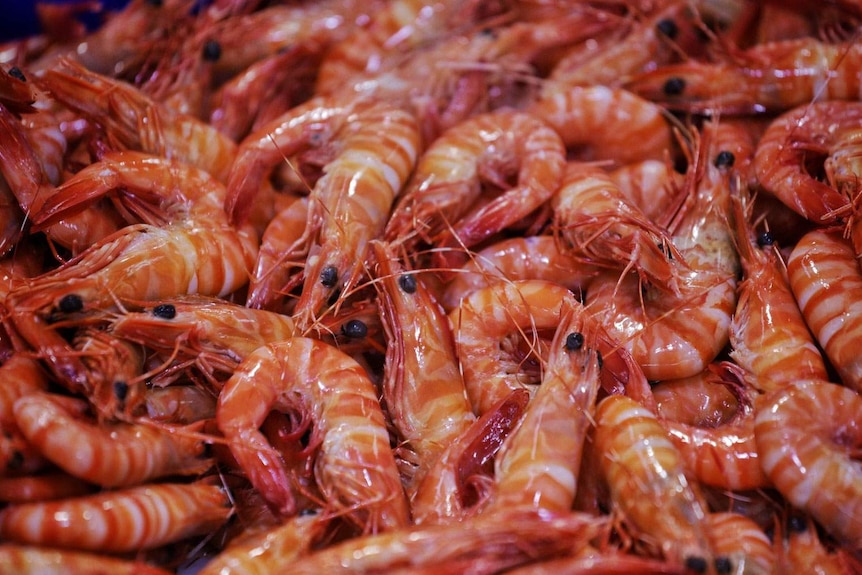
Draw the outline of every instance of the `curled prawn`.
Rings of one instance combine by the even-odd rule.
[[[253,200],[269,171],[283,159],[313,148],[322,148],[325,155],[335,155],[324,165],[324,174],[314,185],[309,202],[309,214],[305,232],[295,245],[309,255],[305,264],[303,290],[293,314],[301,331],[311,327],[331,296],[355,286],[364,271],[362,266],[368,241],[382,234],[393,200],[412,170],[420,149],[420,138],[417,123],[412,115],[394,106],[372,102],[339,103],[337,99],[318,99],[295,108],[248,136],[242,143],[229,178],[226,209],[234,221],[243,221],[251,209]]]
[[[139,484],[165,476],[201,474],[211,467],[212,461],[205,457],[205,445],[198,435],[182,429],[172,429],[150,425],[121,423],[96,425],[76,416],[60,400],[48,393],[33,393],[16,401],[14,408],[16,423],[23,434],[46,458],[71,475],[104,487],[123,487]],[[67,440],[69,436],[75,440],[73,445]]]
[[[858,259],[850,243],[838,233],[818,229],[809,232],[799,240],[788,258],[787,268],[790,285],[806,323],[844,384],[858,391],[862,390],[862,362],[856,346],[862,332],[862,279]]]
[[[793,382],[773,392],[758,410],[755,423],[756,440],[764,471],[777,489],[791,504],[807,512],[832,535],[854,551],[862,548],[862,515],[856,510],[862,501],[862,481],[855,455],[862,440],[857,423],[862,415],[862,398],[851,389],[822,380],[805,380]]]
[[[827,101],[798,106],[775,119],[769,126],[758,143],[753,166],[758,182],[770,193],[791,209],[816,224],[827,224],[837,222],[837,216],[845,211],[858,191],[859,156],[858,127],[862,119],[862,106],[859,102]],[[812,172],[812,166],[821,161],[826,182],[818,178],[819,168]]]
[[[308,444],[319,451],[313,466],[317,485],[331,509],[345,514],[362,527],[374,532],[405,526],[408,520],[408,506],[396,465],[376,391],[361,365],[338,349],[314,339],[295,337],[259,348],[240,364],[219,395],[216,419],[231,451],[253,484],[278,512],[290,516],[297,512],[296,485],[286,461],[259,429],[271,410],[294,411],[311,420],[311,437]]]
[[[189,537],[210,532],[225,523],[231,513],[230,501],[222,487],[199,482],[188,484],[171,483],[151,484],[55,501],[13,504],[0,511],[0,535],[6,541],[31,545],[49,545],[64,549],[120,553],[140,551],[157,547]]]
[[[399,242],[408,247],[414,246],[421,240],[435,244],[441,251],[473,246],[525,217],[552,196],[559,184],[565,162],[565,152],[561,139],[554,130],[534,115],[510,110],[499,110],[470,118],[450,128],[433,141],[420,158],[408,184],[399,196],[385,230],[385,238],[391,242]],[[495,188],[501,191],[488,201],[477,204],[486,182],[491,194]],[[446,260],[454,256],[443,251],[439,256]],[[515,178],[515,185],[508,184],[509,178]]]
[[[223,210],[224,187],[203,171],[183,163],[134,152],[117,152],[82,170],[70,179],[34,219],[37,225],[47,225],[64,214],[108,193],[117,191],[150,222],[128,226],[91,247],[75,259],[11,292],[6,299],[15,332],[36,349],[46,351],[49,364],[67,385],[77,389],[87,389],[86,372],[80,361],[70,355],[68,343],[50,325],[64,316],[113,307],[118,299],[149,300],[189,293],[224,296],[244,286],[257,252],[256,239],[252,230],[230,226]],[[145,199],[158,205],[153,214]]]

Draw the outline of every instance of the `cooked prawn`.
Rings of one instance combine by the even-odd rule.
[[[21,545],[5,543],[0,546],[0,575],[100,575],[106,573],[121,575],[169,575],[170,572],[140,561],[127,560],[88,552],[58,549],[48,546]]]
[[[232,453],[256,488],[281,514],[289,516],[297,512],[295,481],[282,455],[274,449],[259,429],[271,410],[294,411],[313,421],[309,445],[320,451],[314,463],[316,483],[331,510],[345,515],[360,526],[372,532],[395,529],[408,524],[408,508],[375,389],[361,365],[338,349],[314,339],[296,337],[261,347],[242,362],[219,395],[217,421]]]
[[[218,486],[199,482],[190,484],[151,484],[54,501],[8,505],[0,511],[0,535],[5,541],[33,545],[49,545],[63,549],[119,553],[140,551],[157,547],[189,537],[211,532],[226,522],[231,513],[230,502],[224,490]]]
[[[769,538],[756,522],[741,514],[725,512],[707,514],[706,526],[716,559],[715,570],[719,573],[733,573],[739,575],[770,575],[776,572],[776,554]]]
[[[862,274],[857,257],[849,242],[838,233],[818,229],[808,232],[795,246],[788,259],[787,268],[790,285],[806,323],[844,384],[858,391],[862,390],[862,362],[856,346],[862,331]]]
[[[833,536],[854,551],[862,548],[862,514],[856,511],[862,500],[862,481],[856,455],[862,440],[857,423],[862,415],[862,398],[851,389],[822,380],[799,380],[773,392],[757,412],[755,424],[756,441],[764,472],[768,475],[777,490],[794,506],[808,513]]]
[[[201,474],[211,467],[212,461],[205,457],[205,445],[198,433],[187,433],[184,429],[132,423],[97,424],[88,422],[72,413],[52,394],[42,392],[30,394],[17,400],[14,407],[16,425],[32,445],[38,449],[46,458],[71,475],[104,487],[125,487],[168,476]]]

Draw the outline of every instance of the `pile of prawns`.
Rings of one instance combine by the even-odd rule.
[[[862,362],[855,346],[862,337],[862,249],[858,146],[862,114],[862,4],[850,0],[770,2],[739,0],[334,0],[269,2],[262,0],[133,0],[94,30],[68,24],[92,5],[39,6],[45,33],[0,48],[0,292],[0,573],[57,573],[580,573],[858,573],[862,567],[862,472],[856,458],[862,439]]]

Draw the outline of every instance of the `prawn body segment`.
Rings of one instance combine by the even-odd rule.
[[[253,484],[278,512],[292,516],[297,510],[291,473],[281,454],[272,447],[259,428],[272,410],[294,410],[313,420],[310,443],[320,450],[313,466],[317,485],[332,508],[349,514],[359,524],[375,531],[406,525],[408,518],[407,503],[390,445],[382,411],[374,387],[362,367],[355,360],[333,347],[314,339],[298,337],[260,347],[240,364],[219,395],[216,418],[233,455]]]

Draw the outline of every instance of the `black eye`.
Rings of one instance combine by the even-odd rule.
[[[113,384],[113,391],[115,396],[121,403],[124,402],[128,394],[129,388],[128,384],[123,381],[115,381]]]
[[[733,153],[725,150],[720,152],[716,157],[714,164],[717,168],[728,168],[732,167],[735,161],[735,157]]]
[[[728,574],[732,572],[732,564],[731,560],[727,557],[719,557],[714,560],[715,570],[719,575],[723,575]]]
[[[757,242],[758,246],[762,248],[773,245],[775,241],[773,234],[768,231],[760,233],[757,237]]]
[[[8,70],[8,74],[13,77],[23,82],[27,81],[25,76],[21,70],[21,69],[16,66],[14,66]]]
[[[170,304],[161,304],[154,307],[152,312],[154,316],[163,319],[173,319],[176,315],[176,309],[174,305]]]
[[[82,311],[84,307],[83,299],[78,294],[67,294],[58,302],[58,309],[64,313],[73,313]]]
[[[677,24],[671,19],[662,19],[656,26],[658,32],[666,36],[671,39],[674,39],[677,35],[679,31]]]
[[[341,331],[344,336],[353,339],[360,339],[365,337],[368,332],[368,328],[366,324],[360,320],[355,319],[349,321],[342,325]]]
[[[211,62],[215,62],[219,60],[221,55],[221,47],[219,42],[211,39],[207,40],[203,47],[202,55],[205,60]]]
[[[326,266],[322,271],[320,275],[320,281],[323,286],[328,288],[332,288],[337,284],[338,280],[338,269],[334,266]]]
[[[415,277],[411,274],[404,274],[399,277],[398,282],[399,285],[402,290],[403,291],[408,294],[412,294],[416,292],[417,288],[417,283]]]
[[[583,345],[584,341],[584,335],[578,332],[574,332],[567,335],[565,343],[565,347],[567,351],[576,351],[580,349]]]
[[[693,572],[698,573],[705,573],[707,569],[707,561],[702,557],[690,556],[685,559],[685,565],[687,569]]]
[[[673,77],[668,79],[665,83],[663,87],[663,91],[666,95],[673,96],[682,94],[685,90],[686,84],[685,79],[677,77]]]

